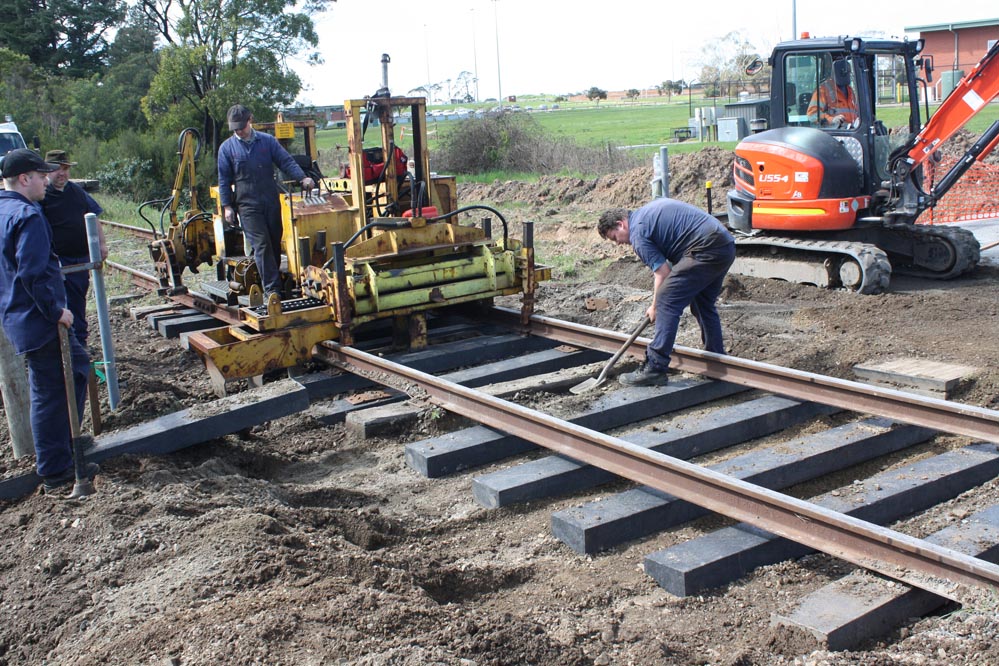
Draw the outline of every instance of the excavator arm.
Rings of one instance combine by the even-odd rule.
[[[901,189],[914,171],[933,155],[936,151],[990,102],[999,95],[999,42],[996,42],[970,73],[961,80],[919,133],[909,142],[897,150],[892,157],[893,186]],[[915,216],[934,205],[960,178],[975,161],[984,159],[999,143],[999,121],[995,121],[954,166],[936,184],[931,192],[923,194],[916,205]]]

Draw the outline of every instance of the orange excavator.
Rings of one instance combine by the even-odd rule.
[[[797,40],[778,44],[769,61],[772,72],[769,127],[742,140],[735,150],[734,187],[727,195],[728,224],[737,237],[737,260],[732,272],[876,294],[887,289],[892,272],[948,280],[976,267],[981,249],[972,233],[958,227],[914,224],[922,213],[934,206],[976,160],[982,160],[999,143],[999,121],[995,121],[952,168],[927,189],[923,169],[928,160],[940,160],[936,151],[999,93],[999,43],[962,79],[930,118],[927,85],[932,79],[932,57],[921,55],[924,40],[902,41],[842,37]],[[889,130],[878,116],[889,106],[907,106],[910,116],[907,127]],[[758,59],[746,72],[759,72],[764,64]]]

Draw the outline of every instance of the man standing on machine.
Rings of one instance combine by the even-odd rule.
[[[279,194],[273,171],[275,166],[300,183],[303,190],[311,190],[315,184],[273,136],[253,130],[251,111],[240,103],[230,107],[227,115],[229,128],[235,133],[220,146],[218,157],[219,193],[226,224],[235,225],[237,213],[244,234],[249,241],[261,279],[265,302],[273,292],[281,295],[282,285],[280,270],[282,227]]]

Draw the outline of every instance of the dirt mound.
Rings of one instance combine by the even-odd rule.
[[[979,137],[967,130],[961,129],[956,132],[940,149],[941,154],[948,157],[959,158],[963,156],[972,146]],[[983,159],[981,163],[992,165],[999,165],[999,152],[994,150]]]
[[[652,166],[648,166],[592,179],[560,176],[542,176],[537,182],[497,181],[488,184],[464,183],[459,185],[459,198],[464,202],[496,203],[501,202],[506,205],[525,204],[538,208],[573,205],[591,212],[613,207],[636,208],[648,202],[651,197]],[[673,154],[669,156],[670,197],[704,208],[707,207],[706,183],[712,183],[712,207],[716,210],[724,210],[726,191],[733,186],[732,174],[734,152],[713,146],[707,146],[698,152]],[[971,146],[977,137],[966,130],[959,130],[941,150],[943,154],[952,157],[960,157]],[[999,152],[986,157],[985,164],[999,164]]]
[[[592,211],[615,207],[636,208],[651,200],[652,166],[586,180],[574,177],[554,176],[543,176],[536,182],[498,181],[488,184],[460,184],[458,197],[464,202],[502,202],[506,204],[527,204],[537,207],[575,205]],[[670,193],[672,197],[699,206],[705,206],[705,182],[713,182],[715,206],[723,205],[725,192],[732,183],[731,175],[733,152],[715,147],[707,147],[699,152],[671,155],[669,159],[670,181]]]

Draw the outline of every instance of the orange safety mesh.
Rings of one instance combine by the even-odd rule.
[[[932,224],[966,221],[999,217],[999,164],[985,164],[976,161],[951,189],[935,206],[920,217],[919,223]],[[933,164],[932,160],[926,161],[925,170],[927,181],[923,185],[928,192],[938,178],[942,178],[959,159],[952,157],[943,157],[939,164]]]

